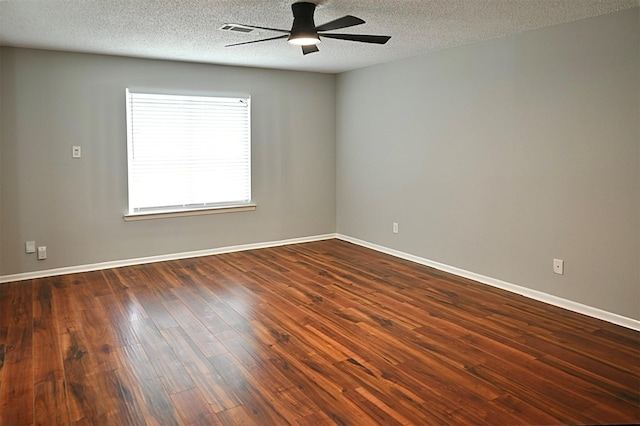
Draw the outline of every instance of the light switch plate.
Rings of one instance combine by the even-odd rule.
[[[36,251],[35,245],[35,241],[27,241],[25,244],[25,252],[28,254],[35,253]]]
[[[81,147],[79,146],[73,146],[72,149],[72,158],[81,158]]]

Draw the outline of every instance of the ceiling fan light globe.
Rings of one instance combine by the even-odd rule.
[[[315,45],[319,43],[320,43],[320,41],[319,37],[315,36],[300,36],[294,37],[296,36],[291,36],[288,40],[289,43],[294,45],[305,46]]]

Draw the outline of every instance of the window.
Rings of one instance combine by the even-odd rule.
[[[190,211],[217,210],[227,208],[255,207],[251,200],[250,98],[242,98],[174,95],[134,92],[127,89],[128,175],[129,209],[125,218]]]

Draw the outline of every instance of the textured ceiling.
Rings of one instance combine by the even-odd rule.
[[[316,25],[350,14],[366,20],[366,24],[338,31],[344,33],[379,34],[393,37],[386,45],[373,45],[325,38],[319,46],[321,52],[302,56],[299,47],[291,46],[284,39],[227,48],[228,44],[275,36],[279,33],[261,30],[247,34],[219,30],[226,23],[242,23],[251,25],[290,29],[292,21],[291,1],[269,0],[0,0],[0,45],[222,64],[336,73],[452,47],[600,15],[638,6],[639,0],[313,0],[318,6],[315,15]]]

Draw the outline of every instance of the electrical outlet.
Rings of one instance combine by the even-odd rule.
[[[72,158],[81,158],[81,146],[73,146],[72,149]]]
[[[47,253],[46,246],[39,246],[37,250],[37,256],[38,260],[43,260],[47,258]]]
[[[27,241],[25,244],[25,253],[29,254],[34,253],[36,252],[35,243],[35,241]]]
[[[564,274],[564,261],[560,259],[553,259],[553,269],[554,273],[562,275]]]
[[[394,221],[393,226],[393,233],[398,234],[399,232],[399,227],[398,223],[395,223]]]

